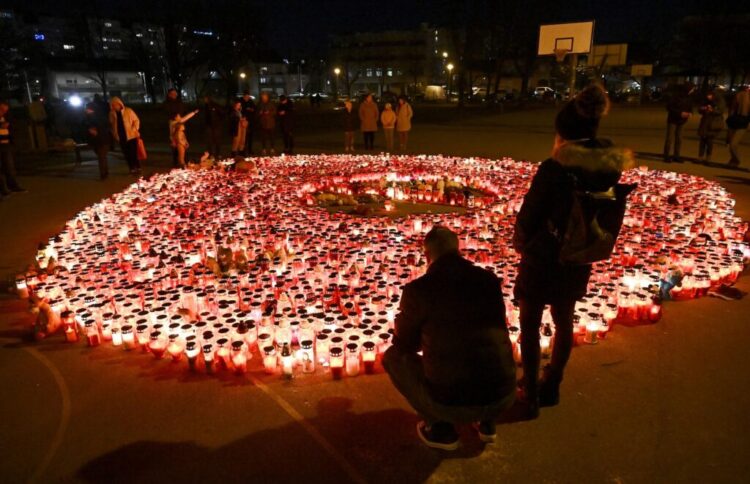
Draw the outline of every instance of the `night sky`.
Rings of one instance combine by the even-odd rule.
[[[417,28],[420,23],[443,24],[447,1],[409,0],[279,0],[271,1],[249,0],[229,0],[223,5],[255,4],[270,45],[282,56],[291,58],[310,55],[324,56],[330,35],[349,32]],[[748,1],[704,0],[570,0],[564,1],[528,0],[529,4],[543,5],[551,11],[552,21],[596,20],[595,42],[600,43],[645,40],[658,43],[670,36],[677,20],[687,15],[699,13],[750,12]],[[184,6],[180,1],[110,0],[69,0],[63,3],[68,7],[74,4],[96,6],[103,15],[142,17],[148,18],[149,13],[168,4]],[[0,0],[0,5],[13,5],[54,14],[59,12],[60,0],[36,0],[32,2],[15,0]],[[502,9],[503,0],[472,0],[496,5]],[[223,0],[206,0],[205,5],[219,5]]]

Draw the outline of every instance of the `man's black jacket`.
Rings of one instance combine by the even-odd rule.
[[[505,312],[499,279],[492,273],[474,265],[456,253],[442,256],[431,264],[426,274],[405,286],[401,297],[400,312],[396,318],[394,344],[399,351],[412,352],[423,351],[423,365],[428,387],[433,398],[441,404],[457,406],[486,405],[504,398],[515,386],[515,366],[505,320]]]

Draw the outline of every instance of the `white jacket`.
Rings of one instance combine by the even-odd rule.
[[[140,120],[132,109],[126,107],[122,110],[123,124],[124,124],[127,141],[131,140],[139,137]],[[109,113],[110,126],[113,139],[117,142],[120,142],[117,126],[117,115],[116,111],[112,110]]]

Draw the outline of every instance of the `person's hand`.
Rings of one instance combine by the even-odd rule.
[[[194,114],[197,114],[200,110],[199,109],[195,109],[194,112]]]

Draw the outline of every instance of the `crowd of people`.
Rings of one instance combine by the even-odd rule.
[[[681,150],[683,128],[695,111],[701,116],[698,131],[699,142],[698,161],[702,163],[711,162],[715,142],[726,127],[726,143],[730,157],[728,163],[729,167],[738,167],[741,163],[739,147],[750,122],[750,92],[746,86],[741,87],[729,104],[729,109],[723,92],[712,89],[696,98],[696,88],[691,82],[677,87],[667,100],[666,107],[667,113],[667,128],[663,156],[664,162],[682,162]]]
[[[202,107],[207,141],[206,153],[215,158],[221,158],[223,133],[227,132],[231,141],[230,157],[255,155],[254,140],[259,139],[260,155],[276,155],[276,135],[280,132],[283,144],[282,154],[294,154],[295,112],[294,102],[284,94],[280,96],[277,103],[272,102],[269,93],[263,91],[257,104],[247,90],[241,98],[233,100],[226,110],[210,96],[203,97]],[[344,152],[354,152],[354,133],[358,129],[363,133],[364,150],[373,150],[376,131],[382,126],[386,151],[391,152],[395,149],[395,134],[398,133],[399,150],[406,151],[413,110],[405,97],[399,97],[396,108],[386,102],[382,114],[372,95],[366,95],[356,110],[350,100],[345,101],[341,116],[344,133]],[[175,166],[185,166],[184,153],[189,145],[184,133],[184,123],[200,110],[185,114],[186,110],[175,89],[171,89],[164,104],[170,125],[170,136]]]

